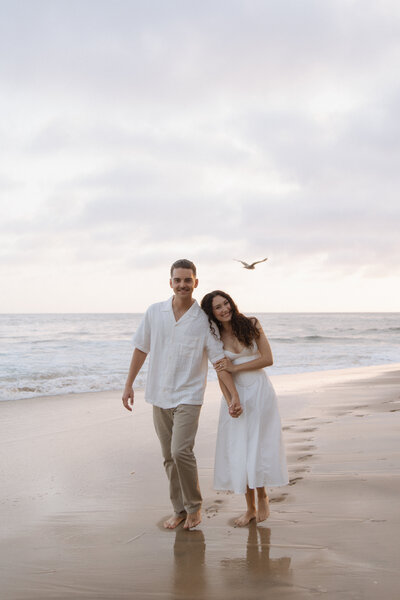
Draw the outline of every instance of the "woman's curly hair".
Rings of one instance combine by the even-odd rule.
[[[218,337],[215,330],[214,324],[216,324],[221,334],[222,329],[222,325],[216,318],[213,313],[213,308],[212,306],[213,300],[217,295],[227,299],[230,304],[232,312],[231,321],[232,329],[235,336],[245,347],[250,347],[253,341],[258,338],[260,334],[257,325],[257,321],[254,317],[249,318],[240,313],[233,299],[226,293],[220,290],[216,290],[205,295],[201,302],[201,308],[207,315],[211,331],[215,337]]]

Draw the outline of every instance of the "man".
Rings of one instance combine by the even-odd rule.
[[[175,514],[163,523],[165,528],[174,529],[184,520],[184,529],[193,528],[201,522],[201,497],[198,480],[197,465],[193,450],[201,406],[203,401],[208,367],[207,358],[213,363],[224,357],[222,343],[211,334],[207,317],[191,295],[198,284],[195,265],[185,258],[172,263],[170,285],[175,294],[168,301],[150,305],[134,337],[134,350],[122,400],[126,409],[132,410],[134,400],[133,383],[148,354],[150,358],[145,395],[145,400],[153,405],[153,418],[156,431],[160,441],[166,473],[169,479],[170,495]],[[242,412],[238,395],[230,374],[224,371],[218,375],[231,394],[230,415],[236,419]]]

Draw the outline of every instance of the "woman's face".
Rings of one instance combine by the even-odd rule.
[[[229,301],[223,296],[218,295],[213,298],[212,304],[213,314],[216,319],[220,322],[230,322],[232,315],[232,309]]]

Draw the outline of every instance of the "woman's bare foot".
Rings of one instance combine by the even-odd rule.
[[[256,518],[256,512],[254,511],[248,511],[242,515],[234,521],[235,525],[235,526],[242,527],[247,525],[251,522],[250,521]]]
[[[164,528],[171,529],[175,529],[180,523],[186,519],[186,515],[181,516],[175,515],[174,515],[164,522]]]
[[[258,496],[257,523],[265,520],[270,516],[269,501],[268,496],[263,497]]]
[[[188,529],[188,530],[195,527],[200,524],[201,520],[201,511],[199,508],[199,510],[193,513],[188,513],[185,520],[184,529]]]

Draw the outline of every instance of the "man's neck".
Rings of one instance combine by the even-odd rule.
[[[172,300],[172,304],[173,310],[175,314],[177,313],[181,315],[185,313],[192,306],[195,301],[192,297],[181,298],[175,295],[174,295]]]

